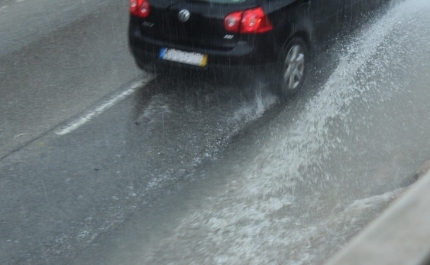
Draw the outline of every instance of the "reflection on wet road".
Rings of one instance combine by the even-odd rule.
[[[430,77],[425,69],[429,69],[429,47],[428,13],[430,6],[427,2],[415,0],[402,3],[392,9],[383,18],[368,26],[347,46],[330,78],[316,94],[297,99],[263,127],[257,126],[233,143],[211,164],[200,167],[193,175],[200,182],[184,187],[170,203],[160,202],[153,217],[141,212],[120,230],[113,233],[110,246],[101,247],[96,254],[84,255],[76,264],[101,260],[108,264],[172,264],[313,264],[322,262],[343,245],[401,193],[402,189],[413,181],[410,176],[428,157],[429,144],[426,136],[430,127],[428,103],[430,96],[427,89]]]
[[[79,128],[61,136],[48,133],[0,161],[0,219],[1,263],[6,264],[185,264],[310,264],[321,263],[342,246],[376,216],[414,180],[409,178],[422,162],[428,160],[429,102],[430,96],[428,92],[430,60],[429,3],[425,0],[409,0],[397,4],[342,43],[336,44],[328,52],[332,69],[319,68],[313,72],[315,77],[308,90],[282,105],[259,81],[231,83],[201,74],[182,73],[178,76],[161,75]]]

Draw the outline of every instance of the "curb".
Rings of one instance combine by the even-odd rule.
[[[399,264],[426,265],[430,264],[430,211],[429,207],[430,203],[430,160],[423,164],[423,165],[412,177],[418,180],[405,190],[404,194],[399,198],[380,216],[373,221],[342,250],[333,256],[325,265],[354,265],[369,264],[388,265]]]

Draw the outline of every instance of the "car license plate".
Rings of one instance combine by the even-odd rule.
[[[208,55],[194,52],[187,52],[174,49],[162,48],[159,55],[160,59],[166,60],[183,63],[185,64],[194,65],[202,67],[205,67],[207,64],[207,56]]]

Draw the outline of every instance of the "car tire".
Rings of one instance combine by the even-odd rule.
[[[302,39],[298,37],[294,37],[285,45],[280,55],[279,61],[277,69],[277,86],[278,92],[282,98],[289,98],[295,95],[303,86],[307,78],[308,69],[310,64],[309,63],[310,58],[307,44]]]

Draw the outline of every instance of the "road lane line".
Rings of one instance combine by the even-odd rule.
[[[95,108],[86,113],[80,117],[69,123],[65,126],[54,132],[58,135],[64,135],[69,133],[77,129],[88,122],[95,117],[99,115],[120,101],[124,99],[135,92],[143,85],[149,81],[148,79],[136,81],[130,84],[126,90],[112,97]]]

